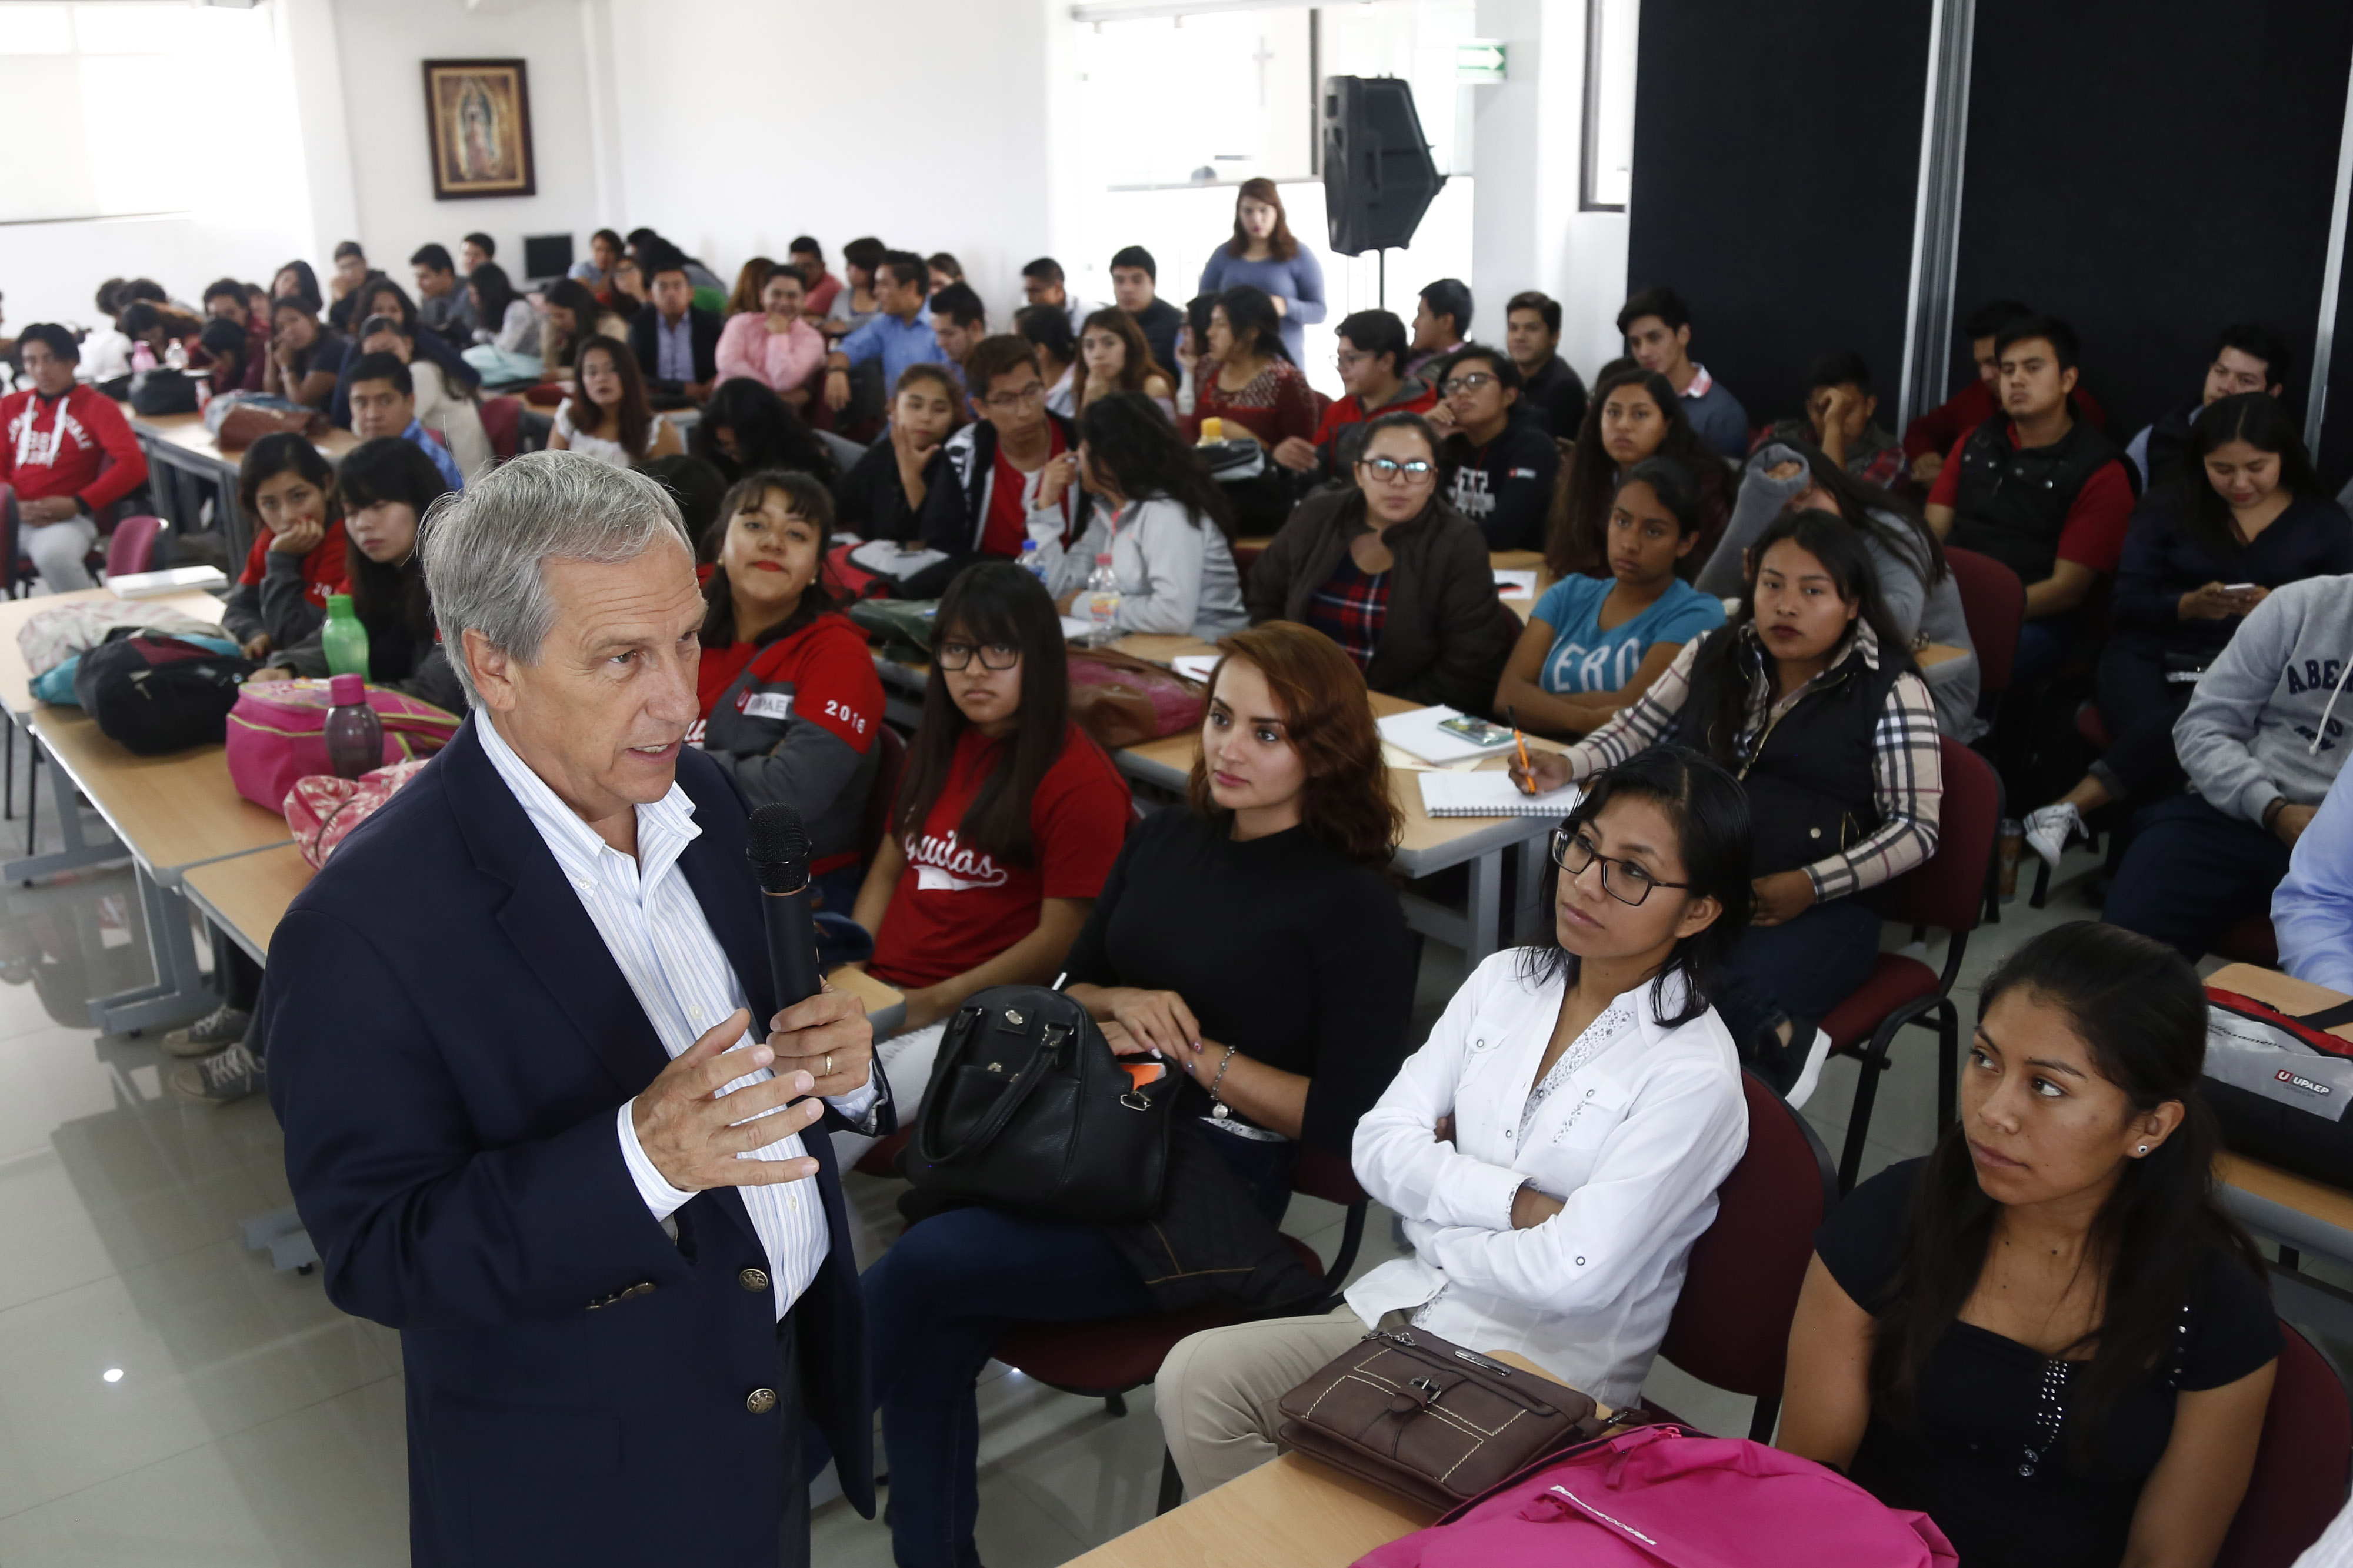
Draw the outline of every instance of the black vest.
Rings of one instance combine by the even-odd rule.
[[[1980,423],[1964,444],[1954,508],[1957,516],[1947,542],[1999,559],[2030,585],[2052,575],[2063,521],[2084,484],[2105,464],[2119,457],[2117,447],[2075,410],[2073,426],[2056,444],[2021,450],[2011,446],[2007,417],[1998,415]]]
[[[1803,867],[1859,842],[1880,826],[1874,783],[1875,729],[1898,674],[1883,648],[1882,668],[1874,669],[1858,657],[1847,657],[1767,729],[1749,752],[1733,762],[1749,803],[1752,823],[1752,876],[1762,877]],[[1695,682],[1667,739],[1714,754],[1697,731],[1696,715],[1707,706],[1702,680]],[[1768,679],[1762,650],[1744,637],[1742,673],[1746,682]]]

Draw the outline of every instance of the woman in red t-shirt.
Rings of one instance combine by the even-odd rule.
[[[239,494],[246,515],[259,523],[243,571],[225,604],[223,626],[250,659],[300,643],[324,623],[328,595],[348,592],[342,509],[332,465],[306,436],[280,431],[263,437],[248,448],[239,467]]]
[[[727,492],[711,542],[719,558],[703,584],[707,607],[699,673],[702,722],[690,738],[726,766],[753,806],[783,802],[797,810],[809,832],[819,907],[847,914],[860,890],[859,837],[881,756],[874,741],[883,714],[884,694],[864,635],[840,613],[818,579],[833,520],[830,492],[804,473],[769,469],[745,478]]]
[[[1312,441],[1321,413],[1303,373],[1290,360],[1279,330],[1281,321],[1265,291],[1245,284],[1219,294],[1207,335],[1209,363],[1200,365],[1195,412],[1183,427],[1188,438],[1198,438],[1202,417],[1219,417],[1225,438],[1254,437],[1271,450],[1292,437]]]

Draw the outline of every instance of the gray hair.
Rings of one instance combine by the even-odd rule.
[[[556,608],[543,569],[554,558],[607,564],[633,560],[668,536],[692,550],[679,509],[667,489],[651,478],[569,451],[541,451],[517,457],[432,504],[420,526],[418,552],[442,643],[470,705],[480,702],[465,654],[464,632],[480,633],[491,646],[523,662],[533,662],[555,619]]]

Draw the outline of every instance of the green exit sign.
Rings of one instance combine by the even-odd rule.
[[[1458,83],[1501,83],[1508,80],[1506,42],[1499,39],[1470,39],[1458,41],[1455,50],[1455,77]]]

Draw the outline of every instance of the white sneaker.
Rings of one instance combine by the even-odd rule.
[[[1791,1110],[1801,1110],[1818,1085],[1823,1067],[1831,1052],[1831,1039],[1825,1030],[1817,1029],[1797,1079],[1785,1098]]]
[[[2086,835],[2081,817],[2074,805],[2062,802],[2036,809],[2029,815],[2024,823],[2024,840],[2054,869],[2058,867],[2065,846],[2073,837]]]

